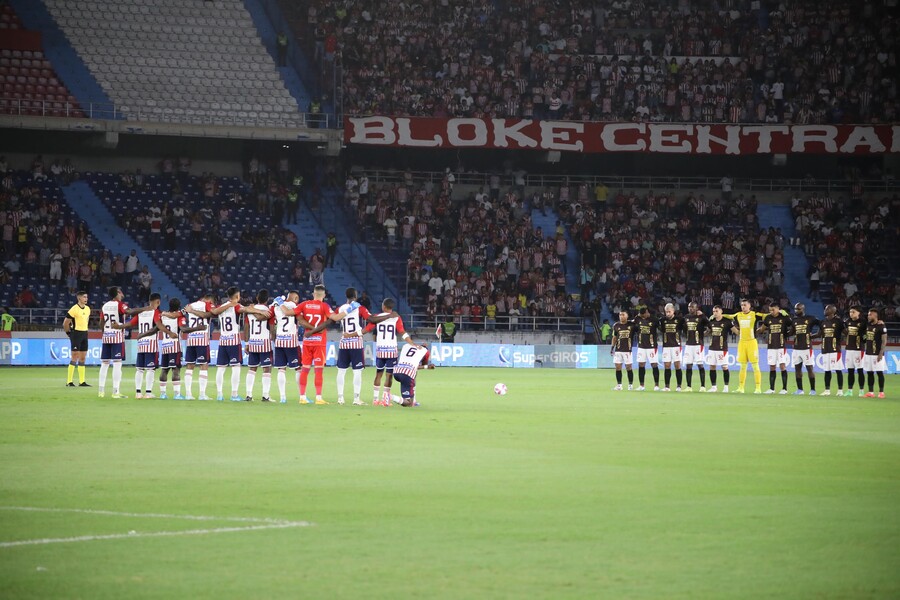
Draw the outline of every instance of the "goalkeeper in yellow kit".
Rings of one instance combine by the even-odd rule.
[[[750,301],[746,299],[740,299],[741,312],[723,316],[736,321],[735,333],[739,333],[738,354],[737,360],[740,365],[738,393],[744,393],[747,364],[752,364],[755,378],[755,394],[761,394],[761,373],[759,367],[759,357],[758,344],[756,338],[756,323],[757,317],[764,318],[769,313],[764,313],[752,311]]]

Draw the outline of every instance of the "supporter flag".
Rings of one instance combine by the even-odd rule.
[[[435,334],[438,341],[442,340],[441,339],[442,333],[442,324],[439,324],[436,329]]]

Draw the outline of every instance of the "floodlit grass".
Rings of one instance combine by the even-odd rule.
[[[0,378],[0,597],[135,598],[570,598],[897,598],[900,592],[900,381],[889,377],[888,399],[612,392],[613,371],[559,370],[441,369],[420,373],[419,409],[97,399],[95,389],[64,389],[64,369],[1,369]],[[154,537],[149,533],[253,526],[236,518],[308,521],[312,526]],[[129,537],[2,547],[12,541],[125,534]],[[12,510],[11,506],[130,513],[126,515]],[[326,397],[334,398],[334,369],[326,369]],[[366,370],[363,398],[370,402],[372,370]],[[498,380],[510,386],[505,398],[491,393]],[[133,397],[131,369],[126,369],[123,390]],[[216,518],[196,522],[164,515],[196,515]],[[96,384],[97,368],[90,368],[89,381]]]

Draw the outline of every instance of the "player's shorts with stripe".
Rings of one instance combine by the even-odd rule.
[[[299,366],[299,352],[297,347],[275,347],[273,350],[273,366],[277,368],[284,368],[297,369]]]
[[[157,352],[138,352],[135,367],[143,369],[155,369],[159,364]]]
[[[813,353],[813,349],[806,349],[798,350],[794,349],[792,353],[791,363],[795,366],[801,364],[805,366],[814,366]]]
[[[84,352],[88,351],[88,331],[78,331],[74,330],[70,330],[70,347],[73,352]]]
[[[682,351],[682,347],[663,347],[662,352],[662,362],[666,363],[681,362]]]
[[[682,359],[682,363],[688,365],[703,365],[705,362],[704,346],[700,345],[689,345],[685,346]]]
[[[273,363],[273,355],[272,351],[256,352],[248,351],[248,366],[253,367],[271,367]]]
[[[738,342],[738,357],[737,359],[739,363],[757,363],[759,359],[759,354],[758,343],[756,339],[752,340]]]
[[[186,346],[184,360],[185,364],[209,364],[210,346]]]
[[[826,371],[836,371],[845,369],[844,368],[841,352],[831,352],[829,353],[821,353],[820,356],[822,369]]]
[[[613,357],[613,361],[615,365],[632,365],[632,352],[624,352],[616,351]]]
[[[394,375],[394,379],[400,384],[401,390],[401,395],[406,401],[415,397],[415,379],[404,373],[398,373]]]
[[[706,364],[714,368],[719,366],[727,370],[728,368],[728,352],[720,350],[709,350],[706,355]]]
[[[845,350],[846,368],[849,369],[856,369],[863,368],[863,352],[860,350]]]
[[[337,367],[341,369],[346,369],[351,367],[355,370],[363,369],[365,367],[364,350],[360,348],[339,348],[337,354]]]
[[[658,353],[656,348],[640,348],[640,346],[637,350],[637,362],[640,363],[647,363],[645,362],[655,363],[657,359],[657,355]]]
[[[879,360],[877,355],[866,354],[863,358],[863,369],[868,372],[884,372],[887,370],[886,359],[883,357]]]
[[[303,366],[324,367],[326,362],[326,346],[320,345],[304,344],[302,348],[302,354],[301,363]]]
[[[768,366],[789,365],[787,350],[783,348],[779,349],[767,349],[767,362]]]
[[[125,359],[125,343],[103,343],[101,349],[101,361],[120,361]]]
[[[173,352],[171,353],[165,353],[161,354],[160,366],[164,369],[180,368],[182,364],[182,357],[180,352]]]
[[[219,366],[238,366],[242,364],[243,360],[242,351],[242,347],[240,344],[236,345],[226,345],[224,346],[220,344],[218,347],[216,365]]]
[[[397,357],[387,358],[376,357],[375,362],[375,368],[380,371],[384,370],[392,372],[397,363]]]

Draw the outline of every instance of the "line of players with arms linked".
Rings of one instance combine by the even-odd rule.
[[[825,388],[821,395],[830,395],[833,376],[837,384],[837,396],[852,396],[854,386],[858,386],[859,396],[873,397],[876,378],[879,398],[884,398],[887,333],[885,325],[874,307],[865,315],[859,306],[850,307],[847,319],[840,318],[834,305],[826,306],[823,320],[807,314],[802,303],[795,304],[793,317],[776,304],[769,305],[768,312],[755,312],[748,300],[741,300],[741,312],[726,315],[720,306],[714,306],[709,319],[695,303],[690,303],[686,315],[677,314],[673,304],[666,304],[664,317],[654,318],[645,306],[633,320],[628,311],[621,311],[613,329],[612,353],[616,370],[616,390],[623,390],[623,367],[627,374],[628,390],[634,389],[633,361],[638,363],[638,391],[644,391],[647,362],[653,371],[654,390],[670,391],[673,364],[676,378],[676,392],[692,390],[693,366],[698,368],[702,392],[717,392],[717,368],[721,368],[725,392],[729,392],[728,339],[730,334],[738,335],[737,360],[740,367],[738,393],[744,393],[748,366],[753,366],[756,393],[762,393],[757,336],[765,336],[767,345],[766,360],[769,367],[769,388],[765,393],[774,395],[780,370],[781,394],[788,394],[788,364],[794,365],[796,386],[795,395],[804,395],[803,369],[807,371],[810,395],[816,395],[816,377],[814,371],[813,341],[820,341]],[[660,388],[659,359],[664,366],[664,387]],[[658,339],[662,337],[662,353],[658,358]],[[793,337],[792,352],[788,355],[788,340]],[[682,364],[687,385],[682,389]],[[844,389],[844,368],[847,372],[847,389]],[[711,387],[706,388],[707,366]],[[631,359],[635,342],[637,347],[635,360]]]
[[[252,401],[257,375],[261,378],[262,402],[271,402],[271,373],[274,368],[281,403],[287,403],[287,371],[293,370],[301,404],[330,404],[323,397],[323,372],[326,360],[327,339],[326,328],[336,321],[341,329],[337,361],[337,402],[344,405],[344,380],[348,369],[353,371],[353,405],[361,405],[362,374],[364,367],[364,332],[374,332],[376,374],[373,391],[373,405],[390,406],[392,401],[403,406],[416,406],[415,384],[418,367],[428,365],[429,353],[427,348],[412,341],[390,298],[384,300],[381,314],[372,314],[357,302],[357,292],[353,287],[346,290],[347,301],[336,312],[325,302],[326,288],[317,284],[310,300],[302,301],[296,290],[270,300],[268,290],[259,291],[253,304],[245,306],[240,303],[241,293],[237,287],[229,288],[220,304],[215,304],[212,292],[183,307],[179,299],[170,299],[168,311],[160,311],[160,294],[152,294],[146,307],[130,308],[123,303],[123,293],[119,287],[110,288],[108,301],[101,308],[103,329],[99,389],[99,397],[105,397],[108,370],[112,368],[112,398],[121,398],[122,362],[125,358],[124,330],[137,329],[137,348],[135,386],[136,398],[152,398],[157,369],[161,370],[159,398],[182,400],[193,400],[193,379],[197,378],[198,400],[211,400],[207,395],[211,319],[217,319],[220,333],[216,363],[216,400],[223,401],[226,370],[231,369],[231,401]],[[248,358],[244,397],[239,396],[244,349]],[[310,370],[313,374],[315,400],[308,399],[307,390]],[[390,394],[393,379],[400,383],[400,396]],[[398,338],[406,343],[398,350]],[[181,376],[182,363],[185,369],[183,383]]]

